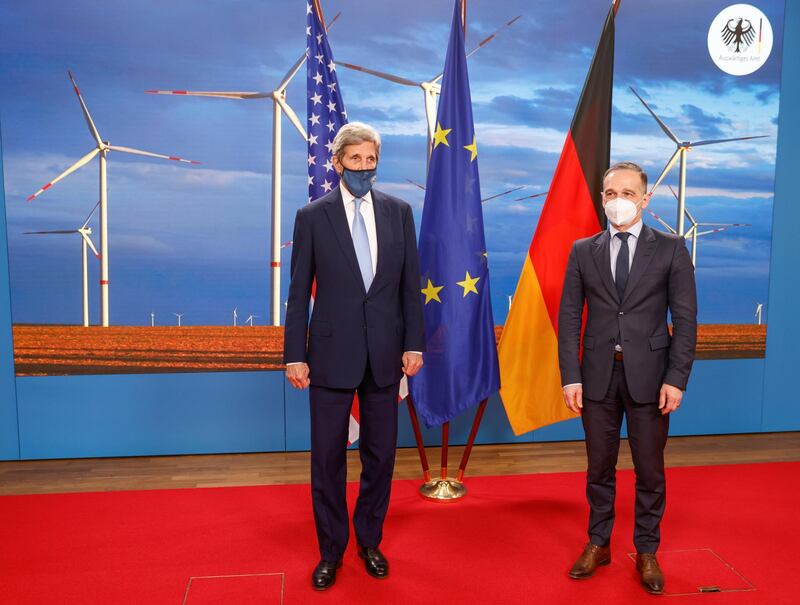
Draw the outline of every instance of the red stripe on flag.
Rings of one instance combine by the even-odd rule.
[[[569,252],[574,240],[596,234],[601,228],[594,205],[572,137],[570,132],[567,137],[529,251],[529,255],[537,276],[551,322],[557,334],[558,312]]]

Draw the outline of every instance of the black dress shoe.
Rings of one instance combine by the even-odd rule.
[[[358,555],[365,561],[365,569],[370,576],[380,579],[388,577],[389,567],[388,562],[384,555],[376,548],[369,548],[358,546]]]
[[[336,577],[336,570],[343,565],[341,560],[332,562],[324,560],[319,561],[312,574],[312,587],[316,590],[325,590],[329,588],[335,583]]]

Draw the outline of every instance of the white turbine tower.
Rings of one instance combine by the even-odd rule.
[[[757,303],[756,309],[754,314],[758,325],[762,325],[762,318],[763,304],[761,303]]]
[[[437,98],[441,91],[440,81],[443,75],[439,74],[430,80],[424,81],[417,81],[384,72],[370,69],[350,63],[339,61],[335,63],[349,69],[365,73],[402,85],[421,88],[424,100],[424,107],[427,124],[428,148],[428,157],[432,149],[433,139],[436,128]],[[521,16],[520,14],[504,24],[483,40],[466,55],[468,58],[496,37],[499,32],[513,25]]]
[[[155,313],[151,311],[150,316],[151,323],[151,327],[154,327],[155,325]]]
[[[107,156],[109,151],[114,151],[193,164],[199,163],[178,157],[149,152],[127,147],[110,145],[107,141],[103,141],[92,119],[85,102],[76,84],[71,72],[67,72],[79,101],[85,119],[90,132],[96,143],[96,147],[32,195],[26,199],[30,202],[59,181],[88,163],[96,156],[99,156],[100,255],[101,269],[100,283],[101,303],[101,325],[107,328],[109,324],[109,276],[107,186]]]
[[[246,322],[246,324],[248,324],[252,327],[254,324],[254,318],[260,317],[258,315],[250,314],[247,319]]]
[[[82,312],[83,326],[88,328],[89,324],[88,285],[88,256],[87,247],[91,249],[95,255],[99,260],[100,256],[91,239],[92,229],[87,226],[99,204],[96,204],[80,228],[69,230],[56,230],[46,231],[24,232],[30,235],[78,234],[81,240],[82,276]]]
[[[686,177],[687,154],[692,148],[696,147],[730,142],[764,138],[768,135],[749,136],[724,139],[693,141],[679,141],[676,136],[631,86],[630,89],[656,121],[661,129],[676,146],[676,150],[673,154],[651,189],[652,194],[680,157],[680,170],[678,196],[677,223],[676,231],[680,235],[686,235],[684,219],[685,215]]]
[[[235,307],[233,311],[233,326],[235,327],[237,326],[238,314],[238,307]]]
[[[273,100],[272,169],[271,231],[271,285],[270,310],[272,325],[280,326],[280,305],[281,261],[280,257],[281,241],[281,219],[282,125],[281,117],[284,113],[306,143],[309,138],[302,122],[286,101],[286,88],[307,60],[304,52],[285,75],[276,88],[271,91],[197,91],[175,90],[146,90],[148,94],[206,97],[241,100],[268,99]],[[327,26],[329,27],[339,18],[338,13]]]
[[[177,326],[180,327],[181,327],[181,318],[186,314],[182,313],[174,313],[173,311],[173,315],[176,316],[177,320]]]

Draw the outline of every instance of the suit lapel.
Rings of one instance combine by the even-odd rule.
[[[643,224],[640,234],[640,238],[637,244],[624,296],[623,297],[623,303],[627,300],[653,258],[655,249],[657,245],[657,241],[656,237],[650,228]]]
[[[325,210],[333,230],[347,262],[353,272],[357,282],[361,285],[362,290],[364,290],[363,279],[359,268],[350,230],[347,220],[341,193],[337,188],[337,195],[327,202]]]
[[[388,258],[391,232],[391,227],[387,204],[383,203],[382,195],[374,189],[372,191],[372,199],[376,228],[377,245],[378,255],[375,275],[369,291],[372,291],[375,287],[377,281],[382,278]]]
[[[610,257],[610,239],[608,231],[604,231],[597,235],[592,247],[593,257],[602,281],[609,293],[615,301],[619,302],[619,299],[611,270]]]

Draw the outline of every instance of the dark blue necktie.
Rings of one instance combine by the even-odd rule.
[[[629,272],[629,252],[628,239],[631,233],[619,232],[614,235],[621,240],[621,246],[616,260],[615,279],[615,284],[620,301],[622,300],[628,280]]]

